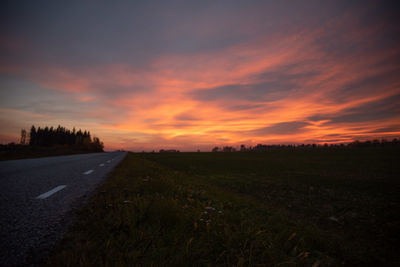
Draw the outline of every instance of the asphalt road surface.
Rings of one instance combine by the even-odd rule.
[[[125,156],[125,152],[98,153],[30,159],[4,161],[0,162],[0,266],[34,266],[40,264],[54,244],[59,241],[73,220],[74,209],[78,208],[87,199],[97,186],[103,182],[106,176]]]

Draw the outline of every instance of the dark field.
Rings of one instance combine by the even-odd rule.
[[[78,220],[61,244],[57,247],[48,261],[48,266],[158,266],[162,265],[175,266],[315,266],[398,266],[400,258],[399,250],[400,172],[400,150],[395,148],[375,148],[353,149],[342,148],[338,149],[294,150],[274,150],[267,152],[205,153],[129,153],[125,160],[119,165],[87,206],[78,212]]]

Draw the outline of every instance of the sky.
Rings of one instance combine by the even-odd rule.
[[[400,10],[396,1],[234,1],[2,1],[0,2],[0,143],[18,142],[21,128],[29,130],[31,126],[61,126],[86,129],[103,141],[106,150],[121,149],[136,151],[166,149],[178,149],[182,151],[209,150],[216,146],[252,146],[259,144],[342,143],[358,140],[400,137]]]

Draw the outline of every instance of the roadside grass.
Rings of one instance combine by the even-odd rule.
[[[55,249],[45,265],[50,266],[233,266],[395,266],[399,260],[399,185],[398,176],[400,168],[398,163],[399,151],[392,149],[360,149],[362,150],[298,151],[278,150],[261,153],[129,153],[85,207],[78,212],[78,220],[60,244]]]

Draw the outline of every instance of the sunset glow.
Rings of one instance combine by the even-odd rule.
[[[104,142],[106,150],[125,149],[136,151],[175,148],[183,151],[208,150],[215,146],[296,143],[334,143],[377,138],[395,138],[400,136],[400,34],[396,9],[380,1],[362,2],[334,1],[327,3],[318,1],[296,2],[288,1],[247,3],[243,1],[176,3],[165,1],[151,4],[111,5],[94,3],[76,4],[64,3],[68,8],[51,2],[41,5],[34,1],[20,6],[16,3],[2,5],[0,80],[0,103],[1,143],[17,142],[21,128],[29,129],[31,124],[87,128]]]

